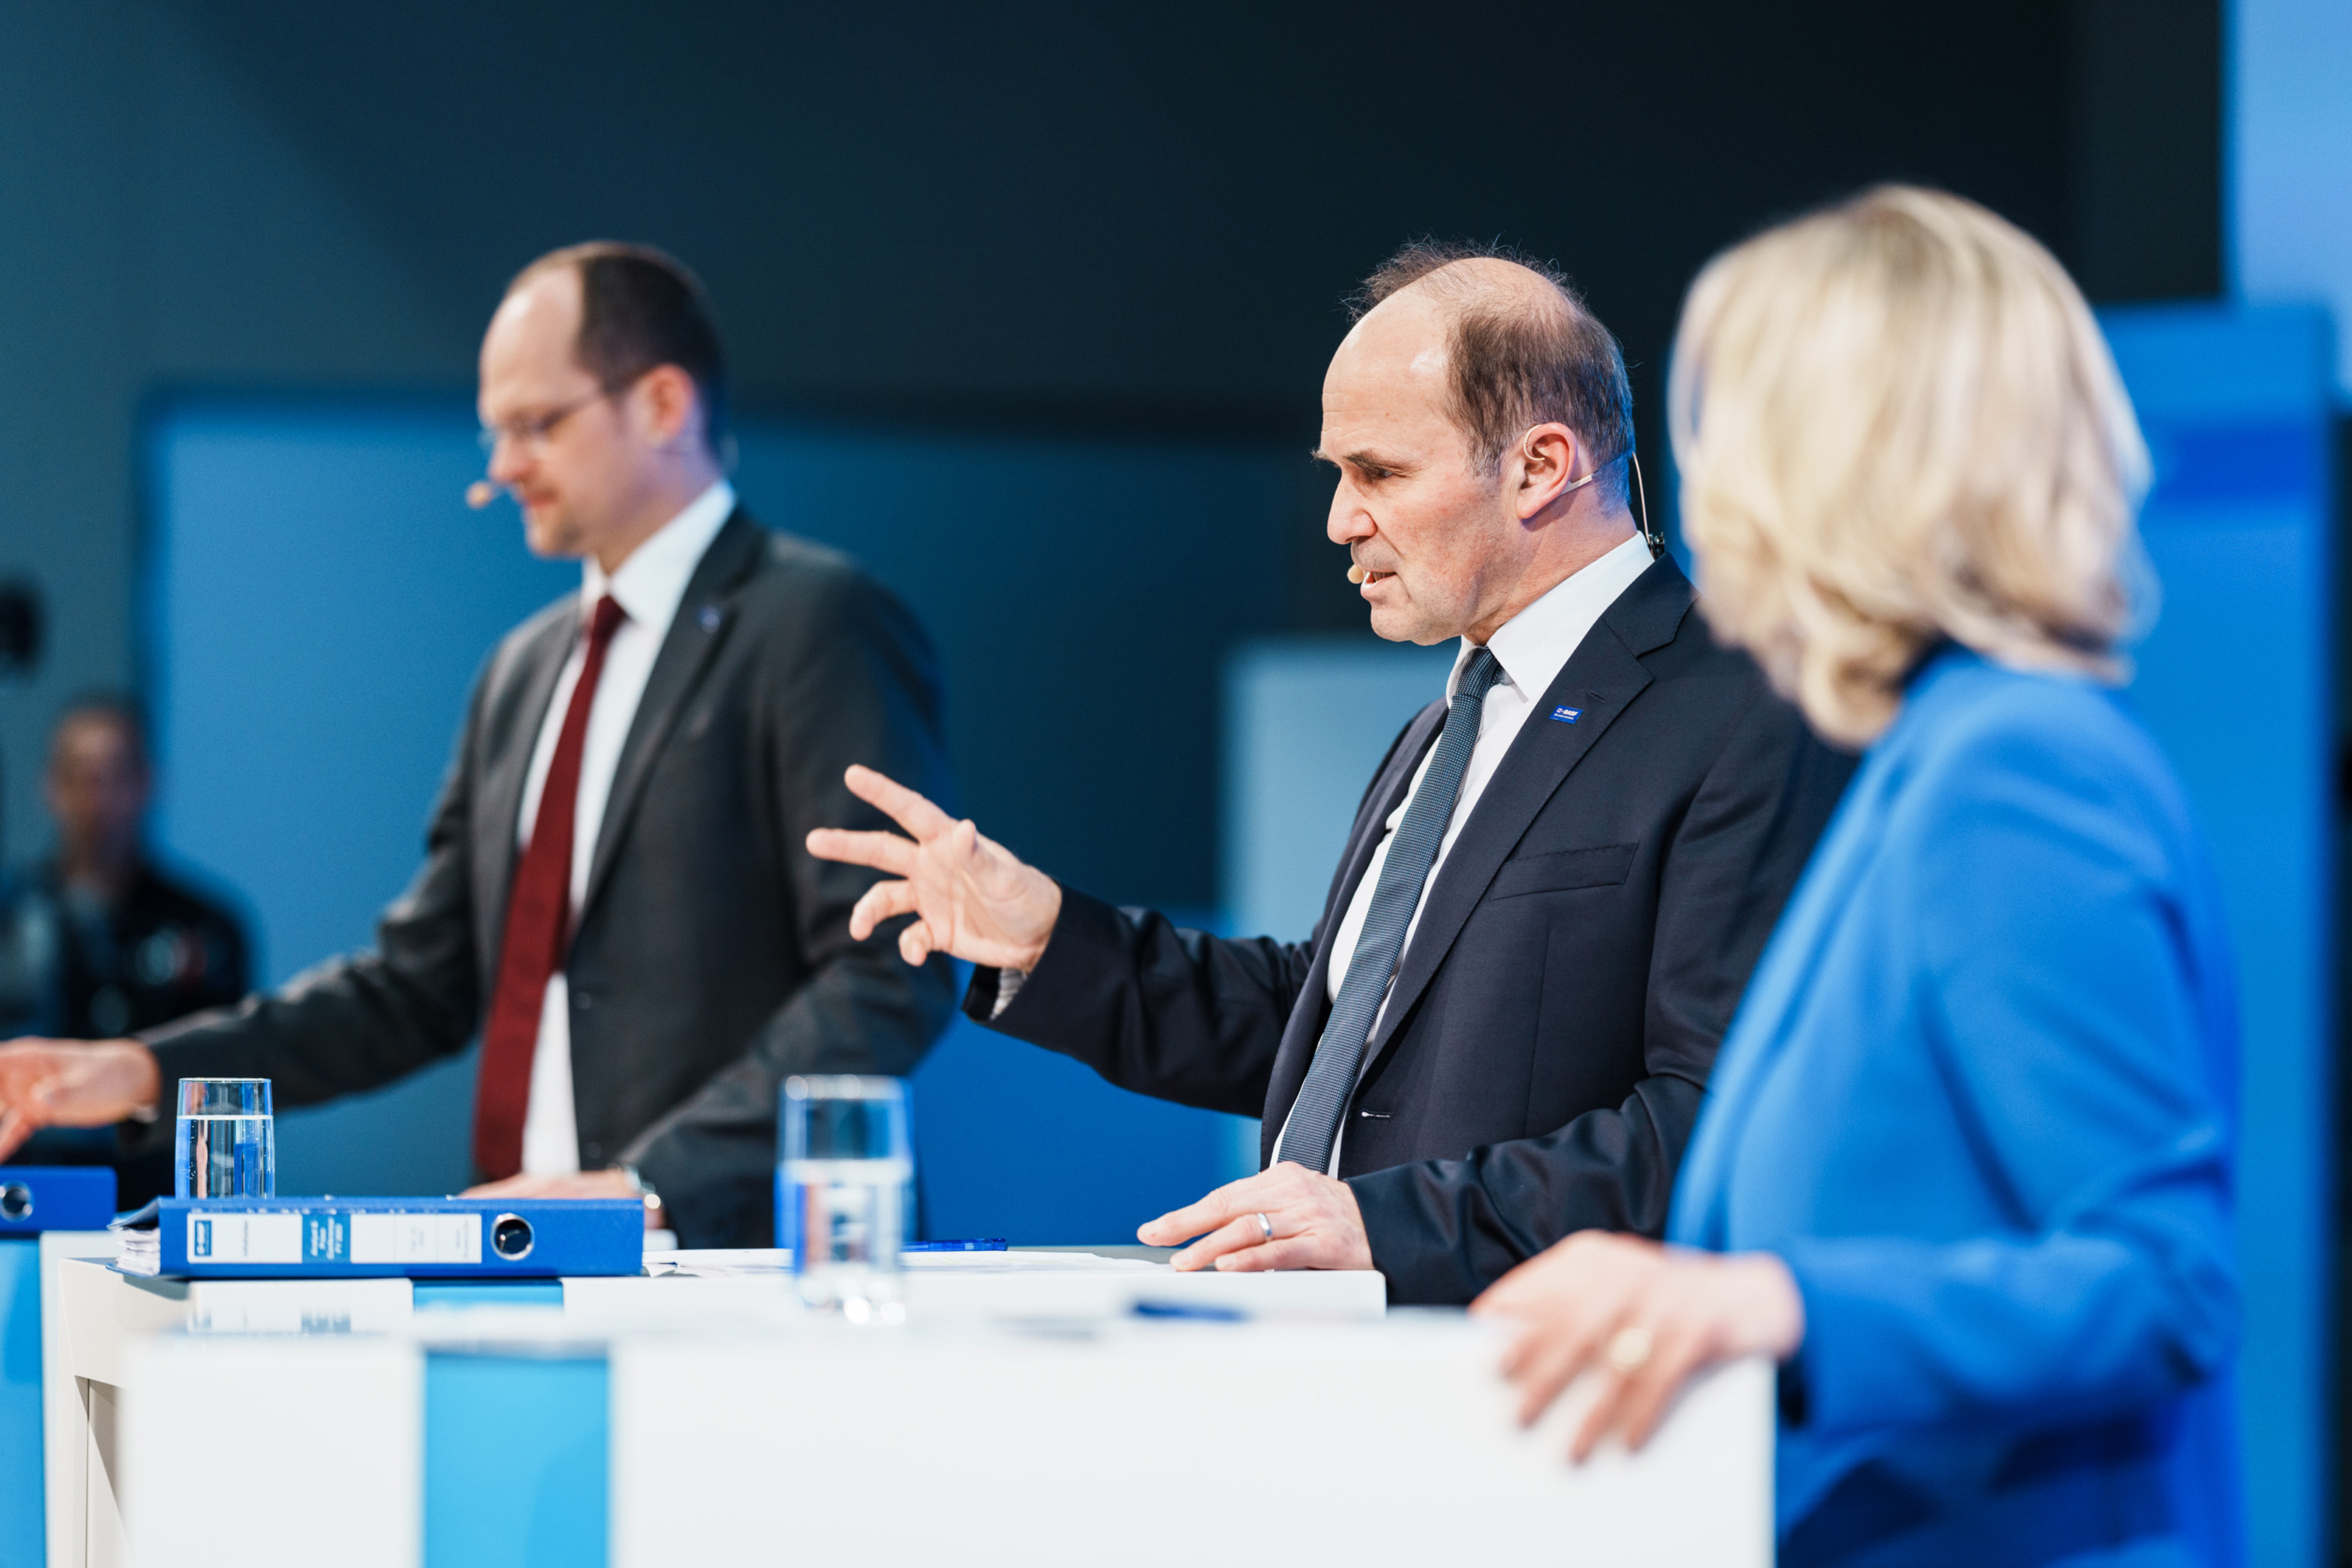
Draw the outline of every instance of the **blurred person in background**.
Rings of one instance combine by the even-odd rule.
[[[2239,1326],[2232,1199],[2237,1029],[2232,972],[2215,883],[2174,771],[2115,695],[2140,559],[2133,517],[2148,472],[2141,435],[2102,336],[2072,280],[2037,242],[1958,197],[1897,186],[1768,232],[1711,262],[1691,290],[1672,367],[1672,426],[1708,619],[1752,651],[1824,736],[1869,749],[1754,975],[1685,1161],[1666,1245],[1595,1232],[1572,1236],[1487,1290],[1475,1308],[1523,1325],[1507,1363],[1529,1420],[1580,1373],[1599,1382],[1575,1451],[1613,1432],[1642,1443],[1696,1369],[1751,1353],[1780,1362],[1779,1561],[1785,1565],[2233,1564],[2242,1558],[2231,1369]]]
[[[478,406],[493,482],[517,499],[532,551],[582,561],[583,585],[514,629],[491,653],[475,687],[414,882],[381,917],[375,950],[323,963],[274,994],[133,1037],[82,1045],[37,1038],[0,1047],[0,1155],[37,1127],[156,1117],[179,1077],[268,1076],[281,1110],[373,1089],[483,1038],[474,1115],[473,1158],[482,1194],[643,1198],[649,1229],[667,1224],[688,1247],[771,1243],[778,1091],[788,1073],[909,1071],[951,1016],[952,968],[945,958],[914,968],[849,939],[848,915],[874,877],[807,856],[803,835],[848,816],[880,822],[841,783],[850,762],[877,762],[948,790],[936,654],[907,608],[844,556],[754,522],[728,484],[725,361],[699,281],[649,247],[597,243],[551,252],[514,278],[483,340]],[[149,1134],[168,1146],[170,1116]]]
[[[79,701],[63,715],[53,732],[44,792],[58,831],[58,850],[0,897],[0,988],[10,993],[8,1028],[76,1039],[102,1039],[163,1026],[197,1011],[237,1001],[249,985],[247,941],[241,919],[226,903],[162,870],[144,845],[143,824],[154,791],[152,764],[141,712],[128,700],[108,698]],[[129,1207],[170,1188],[169,1151],[139,1151],[134,1123],[121,1142],[112,1129],[57,1129],[41,1134],[12,1157],[24,1163],[115,1163],[121,1200]]]
[[[857,907],[853,931],[914,911],[897,942],[911,963],[946,950],[976,964],[966,1012],[1000,1031],[1077,1058],[1121,1088],[1260,1119],[1263,1170],[1140,1227],[1181,1269],[1379,1268],[1397,1302],[1465,1304],[1486,1284],[1571,1230],[1598,1226],[1656,1236],[1718,1046],[1758,954],[1849,773],[1852,760],[1821,745],[1747,657],[1711,640],[1680,567],[1654,550],[1631,512],[1632,399],[1617,342],[1559,274],[1503,254],[1412,245],[1373,275],[1326,376],[1319,457],[1337,471],[1328,535],[1349,548],[1373,631],[1391,640],[1456,645],[1446,689],[1397,735],[1360,802],[1328,801],[1355,822],[1309,939],[1224,940],[1067,889],[888,777],[861,770],[852,787],[889,813],[905,834],[825,831],[811,849],[891,872]]]

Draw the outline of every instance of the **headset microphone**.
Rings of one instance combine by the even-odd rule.
[[[467,505],[477,510],[490,505],[501,492],[501,487],[486,479],[475,481],[467,487],[464,496]]]
[[[1348,582],[1352,584],[1361,584],[1370,574],[1361,565],[1350,564],[1346,574]]]

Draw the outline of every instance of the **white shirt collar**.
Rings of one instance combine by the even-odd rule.
[[[713,539],[736,508],[736,498],[730,485],[724,479],[715,483],[631,552],[608,577],[593,555],[583,560],[583,613],[591,612],[598,599],[609,592],[618,602],[633,625],[652,634],[656,642],[665,637],[697,566]]]
[[[1560,582],[1496,630],[1486,644],[1502,666],[1504,677],[1529,702],[1542,695],[1604,612],[1654,562],[1645,539],[1638,532]],[[1449,701],[1455,693],[1463,669],[1478,646],[1463,637],[1446,689]]]

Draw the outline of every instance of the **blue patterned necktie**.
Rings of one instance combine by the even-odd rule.
[[[1344,1111],[1356,1084],[1369,1037],[1394,974],[1423,888],[1446,832],[1480,729],[1483,699],[1503,672],[1490,650],[1480,647],[1465,667],[1431,762],[1393,838],[1342,984],[1275,1155],[1319,1173],[1328,1170]]]

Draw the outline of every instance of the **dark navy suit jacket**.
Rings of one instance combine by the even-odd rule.
[[[953,789],[945,763],[936,655],[909,612],[843,555],[760,526],[739,509],[704,552],[657,656],[622,750],[568,954],[573,1093],[583,1164],[635,1164],[661,1194],[683,1242],[700,1247],[763,1245],[772,1238],[778,1086],[791,1073],[909,1072],[951,1014],[954,972],[944,958],[909,969],[887,941],[853,942],[846,916],[877,874],[807,856],[802,840],[813,826],[887,826],[841,782],[849,763],[876,765],[940,800]],[[580,624],[580,595],[571,593],[509,634],[484,665],[427,834],[425,860],[407,891],[383,913],[375,950],[331,961],[233,1010],[200,1015],[149,1035],[166,1083],[180,1076],[270,1076],[278,1105],[302,1105],[377,1087],[466,1047],[495,984],[528,764]]]
[[[2017,673],[1951,652],[1916,679],[1896,723],[1872,750],[1756,973],[1685,1166],[1671,1236],[1696,1247],[1773,1252],[1788,1262],[1804,1298],[1806,1337],[1788,1376],[1778,1470],[1784,1566],[1995,1564],[2111,1568],[2237,1563],[2236,1459],[2228,1367],[2238,1326],[2231,1189],[2237,1014],[2219,898],[2178,784],[2151,741],[2107,694],[2077,679]]]
[[[1579,646],[1505,756],[1433,881],[1347,1117],[1339,1173],[1352,1182],[1376,1261],[1399,1302],[1456,1303],[1561,1236],[1588,1226],[1661,1234],[1677,1166],[1716,1054],[1755,961],[1851,770],[1851,761],[1819,745],[1746,658],[1710,640],[1682,572],[1664,559],[1623,592]],[[1112,1082],[1148,1094],[1262,1119],[1267,1152],[1297,1095],[1328,1016],[1330,941],[1383,831],[1444,720],[1444,703],[1433,702],[1401,733],[1362,800],[1322,918],[1308,942],[1218,939],[1068,890],[1048,949],[993,1027],[1085,1060]],[[979,970],[965,1006],[988,1023],[997,972]],[[1555,706],[1581,710],[1573,724],[1547,718]]]

